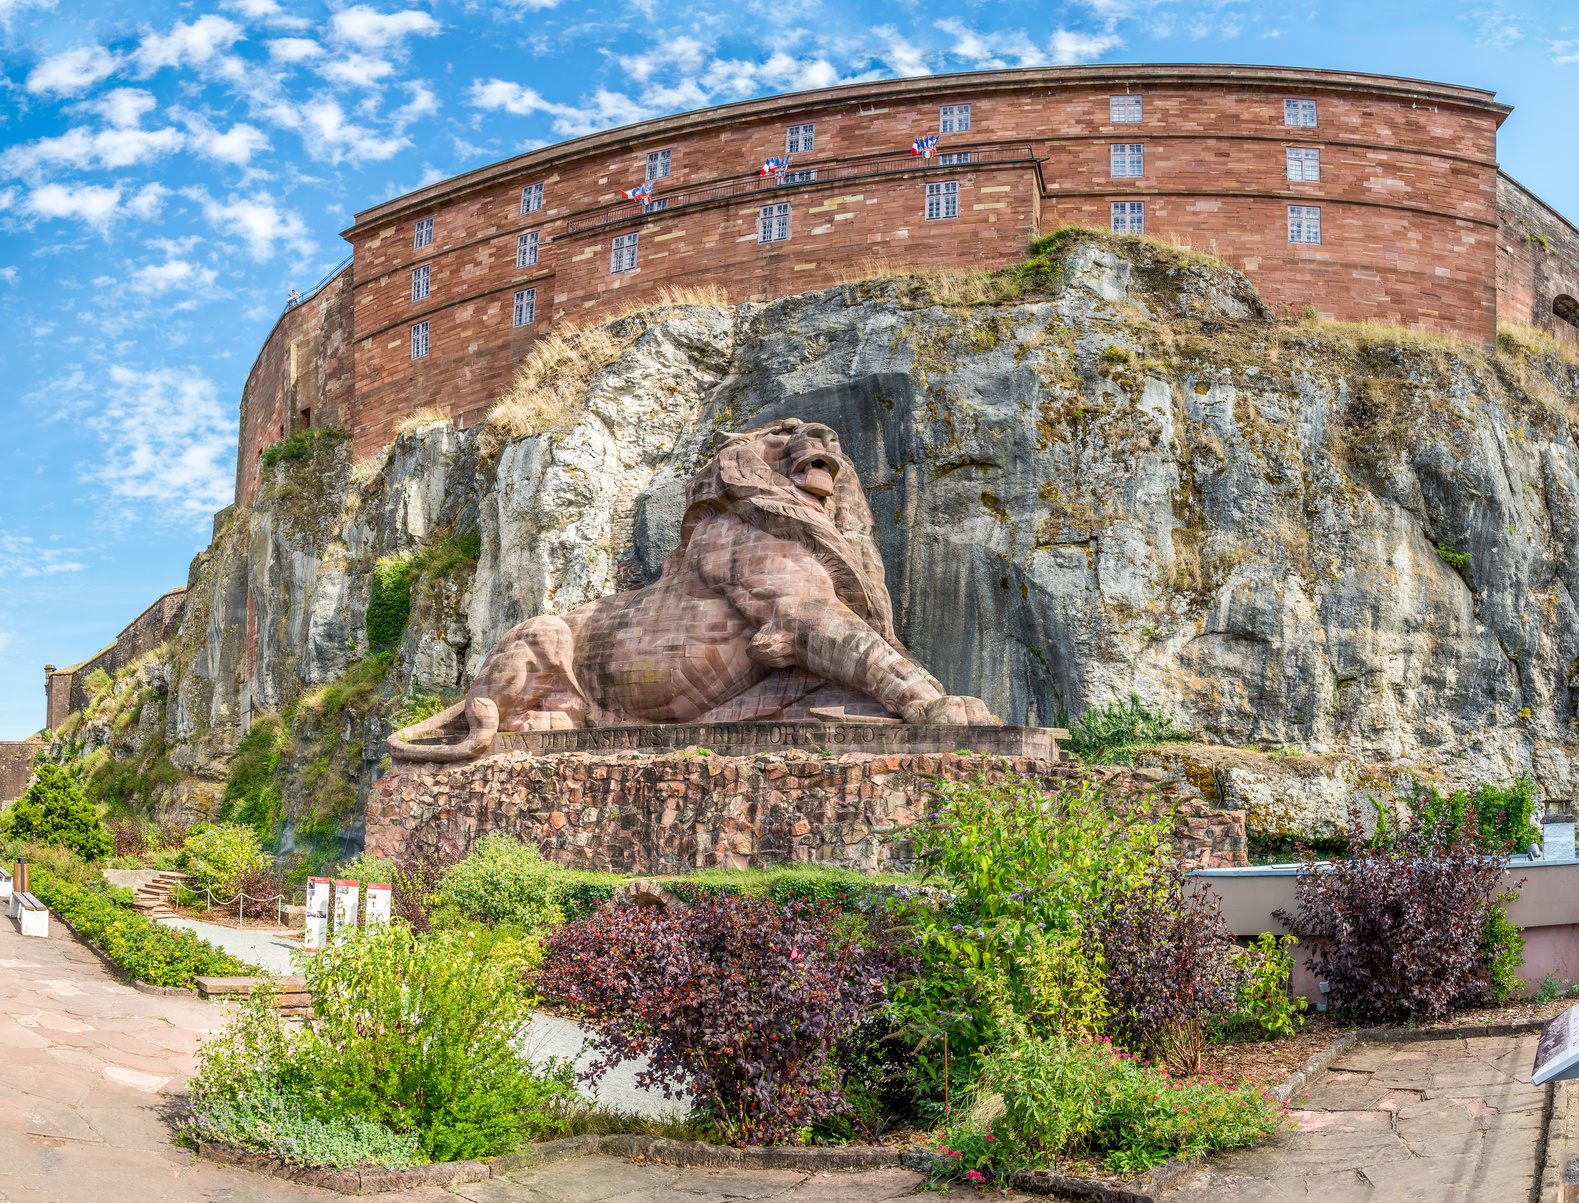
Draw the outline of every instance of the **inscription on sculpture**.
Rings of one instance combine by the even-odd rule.
[[[705,732],[678,744],[642,729],[690,727],[715,734],[719,727],[769,723],[768,736],[739,737],[738,746],[788,746],[824,741],[830,746],[919,750],[915,729],[1000,727],[979,698],[950,695],[896,638],[881,559],[872,535],[873,518],[856,473],[827,426],[788,419],[754,431],[719,435],[716,453],[690,481],[679,547],[665,564],[659,581],[644,589],[610,595],[565,614],[534,617],[509,630],[486,657],[465,699],[431,719],[394,733],[388,744],[396,759],[459,762],[490,751],[501,734],[528,735],[534,751],[709,745]],[[850,723],[817,723],[831,716],[847,716]],[[563,742],[537,743],[548,734]]]
[[[997,755],[1024,756],[1057,762],[1060,758],[1055,732],[1049,729],[990,726],[742,723],[738,724],[685,724],[499,733],[492,744],[493,752],[524,751],[534,754],[699,748],[722,754],[738,754],[792,749],[834,752],[909,753],[971,751]]]

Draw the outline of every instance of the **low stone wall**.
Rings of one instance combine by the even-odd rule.
[[[416,856],[462,857],[482,835],[503,831],[538,844],[548,856],[570,867],[639,874],[806,863],[869,870],[907,867],[903,830],[926,812],[928,791],[943,782],[997,781],[1016,776],[1056,785],[1083,776],[1077,765],[1037,759],[940,753],[824,756],[798,751],[727,758],[692,749],[663,755],[572,753],[539,757],[517,750],[458,765],[399,764],[375,783],[367,805],[366,851],[371,855],[396,861]],[[1160,809],[1177,814],[1176,851],[1191,866],[1211,867],[1245,864],[1244,812],[1211,810],[1204,802],[1184,797],[1158,770],[1109,770],[1093,774],[1138,811]]]

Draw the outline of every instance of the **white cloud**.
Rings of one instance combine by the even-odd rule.
[[[25,9],[32,8],[52,8],[55,0],[0,0],[0,23],[9,29],[15,16]]]
[[[303,28],[310,24],[306,19],[290,15],[283,10],[277,0],[224,0],[223,6],[239,13],[246,19],[285,28]]]
[[[64,558],[73,553],[69,550],[41,548],[29,537],[12,535],[0,530],[0,576],[24,578],[83,570],[87,565]]]
[[[471,89],[470,104],[474,107],[490,111],[502,110],[517,115],[527,115],[542,111],[550,111],[561,106],[555,106],[546,101],[534,90],[515,83],[494,78],[487,81],[475,80]]]
[[[342,162],[383,161],[411,144],[407,137],[385,137],[372,128],[348,120],[340,104],[332,98],[322,98],[297,107],[281,103],[270,110],[270,115],[276,123],[299,134],[312,157],[337,165]]]
[[[199,118],[191,117],[187,119],[190,146],[204,157],[238,166],[246,166],[255,154],[270,148],[270,142],[262,131],[247,123],[236,123],[227,131],[221,131]]]
[[[145,185],[127,204],[127,209],[133,216],[146,220],[155,217],[163,206],[164,199],[171,193],[167,187],[155,182]]]
[[[913,77],[929,75],[933,72],[923,51],[910,43],[892,26],[878,26],[872,31],[884,40],[885,48],[880,57],[901,77]]]
[[[217,275],[213,269],[202,267],[182,258],[170,258],[165,263],[146,265],[134,271],[129,278],[130,287],[136,292],[151,296],[159,296],[176,289],[188,292],[206,292],[212,289]]]
[[[368,5],[354,5],[335,14],[331,22],[332,33],[336,40],[348,42],[368,50],[379,50],[401,41],[408,36],[432,36],[440,31],[440,24],[429,14],[416,9],[387,14],[379,12]]]
[[[0,279],[3,279],[7,285],[15,286],[19,278],[19,269],[13,265],[0,268]]]
[[[185,142],[184,134],[172,127],[156,130],[114,127],[96,132],[79,126],[60,136],[10,148],[0,156],[0,165],[10,174],[35,178],[46,167],[61,166],[76,170],[88,170],[95,167],[113,169],[132,166],[179,150]]]
[[[86,474],[121,498],[148,504],[172,518],[196,518],[215,512],[234,499],[234,421],[214,382],[197,369],[160,368],[143,371],[117,365],[111,367],[107,400],[87,422],[105,443],[105,455],[97,468]]]
[[[1561,41],[1548,41],[1547,45],[1554,65],[1568,65],[1579,62],[1579,40],[1563,40]]]
[[[1070,65],[1091,62],[1124,44],[1120,36],[1109,34],[1094,35],[1060,29],[1054,33],[1049,45],[1050,62],[1054,65]]]
[[[113,216],[121,197],[121,188],[90,185],[75,187],[58,184],[46,184],[31,190],[24,203],[25,210],[35,216],[50,219],[75,219],[101,229],[107,225]]]
[[[143,115],[157,107],[157,102],[151,93],[143,89],[129,88],[115,88],[86,107],[102,116],[112,126],[124,128],[139,125]]]
[[[329,81],[343,86],[369,88],[376,86],[377,82],[394,71],[394,66],[389,60],[378,57],[352,53],[343,58],[329,62],[318,68],[318,73]]]
[[[1123,44],[1121,38],[1112,34],[1087,34],[1058,29],[1044,46],[1035,42],[1023,30],[1009,29],[983,32],[975,30],[956,18],[948,18],[935,22],[935,27],[955,37],[949,53],[978,69],[1070,64],[1088,62]]]
[[[164,67],[202,66],[219,56],[244,34],[242,27],[226,19],[213,14],[206,14],[189,23],[176,22],[167,35],[148,34],[143,38],[133,56],[141,74],[149,75]]]
[[[281,38],[268,41],[267,45],[270,56],[276,61],[289,64],[300,62],[319,57],[326,53],[323,47],[317,42],[307,38]]]
[[[676,71],[694,73],[702,64],[709,50],[707,45],[689,37],[681,36],[659,43],[640,55],[622,56],[618,61],[624,75],[639,82],[645,82],[660,70],[666,73]]]
[[[183,194],[201,203],[205,219],[215,228],[244,238],[254,259],[261,261],[272,258],[277,242],[299,251],[309,251],[313,245],[299,216],[293,212],[279,210],[268,193],[259,193],[249,196],[230,195],[224,202],[216,201],[200,189],[188,189]]]
[[[78,95],[114,72],[118,64],[118,60],[101,46],[92,45],[73,49],[47,59],[36,66],[27,77],[25,86],[31,93],[64,96]]]
[[[399,107],[391,116],[391,121],[396,131],[403,131],[413,123],[438,112],[441,104],[431,89],[421,81],[416,81],[409,85],[411,96],[407,103]]]

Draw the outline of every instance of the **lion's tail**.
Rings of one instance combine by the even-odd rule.
[[[394,758],[410,762],[447,763],[476,758],[488,750],[498,729],[499,715],[497,704],[491,699],[479,696],[466,699],[428,719],[395,732],[387,739],[387,745]],[[407,740],[452,733],[461,729],[461,722],[456,720],[463,720],[468,731],[466,737],[456,744],[411,744]]]

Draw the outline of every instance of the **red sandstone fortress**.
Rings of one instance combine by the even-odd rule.
[[[236,501],[255,499],[261,451],[294,430],[319,426],[347,429],[359,459],[389,442],[400,419],[430,405],[470,426],[503,393],[531,342],[568,322],[583,326],[658,297],[660,286],[724,285],[734,300],[765,300],[833,285],[882,261],[894,268],[998,268],[1018,261],[1035,235],[1074,223],[1143,233],[1207,251],[1246,273],[1278,312],[1394,322],[1490,343],[1499,319],[1531,323],[1557,338],[1579,339],[1579,230],[1497,169],[1496,131],[1512,110],[1481,89],[1372,75],[1286,68],[1189,66],[1035,68],[866,83],[750,101],[645,122],[553,145],[434,184],[356,214],[349,262],[277,323],[249,377],[242,400]],[[621,194],[647,183],[651,199],[633,203]],[[911,152],[914,142],[937,138],[930,158]],[[763,175],[765,160],[788,158],[784,172]]]

